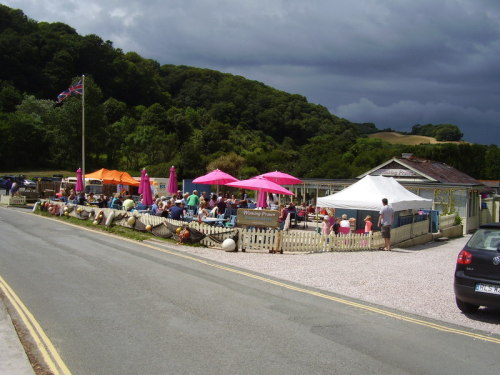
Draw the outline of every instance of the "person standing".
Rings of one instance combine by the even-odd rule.
[[[187,209],[193,211],[193,215],[197,215],[198,208],[200,204],[200,200],[198,195],[198,191],[197,190],[193,190],[193,193],[187,197],[186,201]]]
[[[5,181],[5,195],[7,195],[8,196],[10,191],[12,182],[11,182],[10,178],[7,178]]]
[[[381,234],[385,241],[385,247],[383,250],[391,251],[391,237],[390,233],[394,218],[394,211],[392,207],[388,203],[388,199],[383,197],[382,202],[383,206],[379,213],[380,215],[378,221],[378,225],[381,229]]]
[[[18,189],[19,189],[18,184],[16,180],[14,180],[11,185],[10,188],[10,195],[12,196],[17,195]]]
[[[340,222],[340,227],[346,228],[350,228],[350,220],[349,222],[347,214],[343,214],[342,216],[342,220]]]
[[[364,220],[365,224],[364,234],[369,234],[372,230],[372,224],[373,224],[371,220],[372,220],[370,215],[367,215]]]
[[[329,216],[325,216],[323,219],[322,229],[321,230],[321,234],[325,236],[329,236],[331,232],[332,227],[330,223],[330,218]]]

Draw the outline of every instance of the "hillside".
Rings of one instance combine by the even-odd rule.
[[[352,178],[403,152],[412,152],[416,155],[445,162],[477,178],[497,180],[500,157],[498,147],[457,144],[393,144],[364,136],[379,131],[373,123],[356,124],[332,114],[323,106],[309,103],[306,97],[281,91],[256,81],[204,68],[162,64],[133,52],[125,53],[97,35],[80,35],[70,26],[60,23],[37,22],[25,16],[23,12],[0,4],[0,128],[0,170],[76,170],[82,163],[82,96],[77,94],[57,103],[56,96],[85,76],[85,157],[86,171],[102,168],[125,170],[136,176],[144,166],[152,176],[168,175],[169,166],[175,165],[180,178],[193,178],[217,167],[239,178],[247,178],[273,170],[279,170],[304,178]]]

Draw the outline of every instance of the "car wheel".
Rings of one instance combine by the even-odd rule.
[[[477,311],[479,307],[479,305],[476,305],[472,304],[462,301],[457,298],[456,299],[456,303],[458,308],[464,313],[472,313]]]

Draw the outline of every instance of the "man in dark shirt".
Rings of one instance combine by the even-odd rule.
[[[183,209],[181,206],[182,201],[181,200],[177,200],[176,199],[175,204],[170,210],[170,218],[173,219],[178,220],[182,220],[183,214]]]

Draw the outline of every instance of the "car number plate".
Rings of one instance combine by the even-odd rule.
[[[478,283],[477,285],[476,283],[475,291],[478,292],[494,294],[496,294],[500,295],[500,286],[493,285],[487,284]]]

